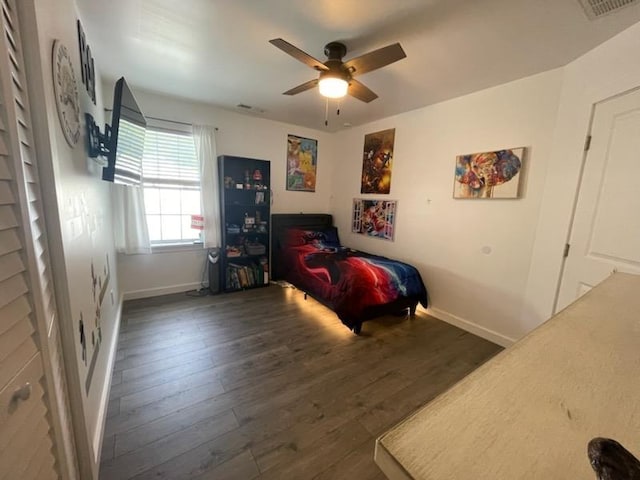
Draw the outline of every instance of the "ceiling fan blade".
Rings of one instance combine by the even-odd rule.
[[[315,87],[318,83],[319,79],[314,79],[309,81],[295,87],[283,93],[285,95],[295,95],[302,92],[310,89]]]
[[[353,76],[360,75],[372,71],[390,64],[406,57],[406,54],[399,43],[395,43],[368,53],[345,62],[344,66],[349,69]]]
[[[360,82],[354,79],[351,79],[349,85],[348,94],[366,103],[369,103],[379,97],[371,90]]]
[[[270,43],[296,59],[314,69],[321,71],[325,71],[329,69],[323,63],[291,44],[280,38],[269,40]]]

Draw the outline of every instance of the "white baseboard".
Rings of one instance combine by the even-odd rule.
[[[450,324],[455,326],[503,347],[508,347],[515,343],[517,340],[506,336],[470,321],[457,316],[445,311],[432,307],[428,307],[427,313],[436,318]]]
[[[201,284],[200,282],[191,283],[148,289],[142,289],[123,293],[123,301],[136,299],[146,298],[183,292],[200,288]]]
[[[96,427],[93,440],[94,459],[99,466],[100,462],[100,455],[102,447],[103,435],[106,422],[106,417],[108,406],[112,376],[114,366],[116,357],[119,332],[121,322],[123,299],[121,294],[118,302],[113,333],[108,352],[107,369],[102,392],[102,396],[99,403]]]

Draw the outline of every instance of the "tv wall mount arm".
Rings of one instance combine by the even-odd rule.
[[[87,133],[88,151],[89,157],[94,158],[101,156],[106,156],[110,153],[111,135],[111,126],[105,123],[105,130],[104,134],[101,132],[92,115],[86,112],[85,115]]]

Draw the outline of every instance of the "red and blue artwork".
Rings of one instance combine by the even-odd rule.
[[[322,232],[298,230],[289,230],[283,248],[286,252],[284,259],[285,278],[302,290],[321,300],[331,308],[347,326],[374,316],[376,307],[386,305],[403,298],[414,300],[427,307],[427,293],[419,273],[415,267],[405,263],[343,247],[339,243],[334,228]]]
[[[394,200],[376,200],[354,199],[353,203],[352,222],[352,232],[364,235],[387,240],[393,241],[394,233],[394,229],[397,207],[397,202]]]
[[[521,170],[524,148],[518,148],[462,155],[458,156],[456,160],[454,198],[517,198],[519,193],[519,174]]]

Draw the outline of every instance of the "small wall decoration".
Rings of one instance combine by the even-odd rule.
[[[85,86],[86,90],[94,105],[96,104],[95,75],[94,59],[93,59],[90,48],[86,41],[86,37],[81,24],[80,20],[77,20],[78,39],[79,45],[82,81]]]
[[[86,338],[90,328],[92,350],[85,380],[85,389],[87,393],[89,392],[102,341],[102,310],[104,298],[110,283],[110,266],[108,253],[105,257],[105,263],[101,273],[97,273],[92,258],[90,273],[91,285],[93,292],[93,299],[95,310],[93,325],[81,324],[81,342],[83,342],[83,359],[87,365]]]
[[[86,342],[85,328],[83,319],[82,312],[80,312],[80,318],[78,322],[78,329],[80,346],[81,346],[82,359],[86,367],[87,363]]]
[[[80,136],[80,110],[76,80],[72,62],[67,49],[59,40],[55,40],[53,46],[52,63],[55,101],[60,122],[65,138],[71,147],[76,145]]]
[[[390,187],[395,134],[395,129],[390,129],[365,135],[363,157],[363,162],[361,182],[361,193],[386,194],[390,194]]]
[[[317,140],[300,137],[289,134],[287,140],[287,173],[286,190],[297,191],[315,192],[317,163]]]
[[[520,173],[522,165],[525,148],[508,149],[456,156],[456,162],[454,186],[454,198],[472,199],[477,198],[518,198],[519,194]]]
[[[91,281],[93,297],[93,299],[94,303],[96,300],[96,289],[98,282],[98,278],[95,273],[95,270],[93,260],[91,262]]]
[[[395,221],[397,206],[397,201],[393,200],[379,200],[353,199],[352,226],[352,232],[364,235],[383,239],[393,241]]]

